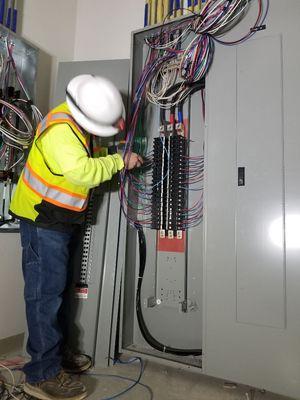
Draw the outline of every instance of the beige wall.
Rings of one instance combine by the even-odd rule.
[[[86,0],[78,0],[75,49],[74,59],[78,61],[84,60],[107,59],[121,59],[130,57],[130,49],[131,31],[141,28],[143,25],[143,20],[144,0],[118,0],[110,1]]]
[[[20,34],[40,49],[39,64],[37,84],[37,103],[45,114],[48,110],[50,100],[54,91],[58,61],[72,61],[74,56],[76,23],[77,0],[24,0],[23,5],[21,26],[20,27]]]

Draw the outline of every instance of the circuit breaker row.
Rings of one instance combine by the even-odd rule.
[[[181,135],[165,137],[165,136],[155,138],[153,147],[154,151],[154,156],[152,174],[152,229],[168,232],[176,234],[177,231],[181,231],[185,229],[184,221],[185,217],[186,197],[186,181],[188,164],[187,161],[187,140]]]

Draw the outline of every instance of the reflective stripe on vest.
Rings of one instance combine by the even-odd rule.
[[[24,168],[23,173],[23,180],[25,184],[39,196],[49,202],[58,206],[69,209],[75,211],[82,211],[86,208],[87,204],[87,196],[81,195],[76,193],[72,193],[64,189],[55,186],[50,184],[45,181],[35,173],[27,162]]]
[[[48,128],[51,123],[65,122],[73,124],[77,127],[80,132],[81,130],[75,122],[73,118],[69,114],[62,112],[58,112],[56,113],[49,113],[40,123],[38,129],[38,136],[42,133]]]
[[[54,113],[49,113],[40,123],[37,130],[37,136],[39,136],[47,129],[53,124],[62,123],[67,123],[76,127],[78,131],[82,133],[84,135],[81,128],[78,125],[70,114],[62,112],[58,112]],[[88,145],[87,143],[83,143],[87,150],[89,151]]]

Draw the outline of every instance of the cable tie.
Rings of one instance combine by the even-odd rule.
[[[266,29],[266,24],[263,24],[265,25],[261,25],[256,27],[251,28],[250,31],[252,33],[264,30]]]

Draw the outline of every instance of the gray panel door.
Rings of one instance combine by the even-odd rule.
[[[109,362],[110,348],[114,348],[115,338],[111,336],[111,329],[114,306],[114,293],[116,273],[116,261],[118,240],[119,218],[119,201],[115,181],[111,184],[101,185],[95,192],[94,222],[91,235],[89,257],[89,294],[87,299],[72,299],[70,306],[70,322],[72,329],[72,342],[78,349],[92,356],[96,365],[106,366]],[[58,76],[54,101],[54,106],[65,100],[65,92],[68,82],[78,74],[91,74],[103,76],[113,81],[123,95],[125,104],[128,92],[129,66],[129,60],[104,60],[102,61],[76,62],[63,62],[59,64]],[[79,245],[74,258],[75,270],[75,283],[78,276],[78,269],[80,268],[81,250]]]
[[[209,76],[207,89],[208,97],[208,156],[206,208],[205,319],[204,369],[207,374],[240,382],[298,398],[300,391],[300,274],[299,262],[300,200],[299,180],[300,162],[299,154],[300,142],[299,53],[296,49],[300,31],[298,20],[300,13],[300,2],[292,0],[286,1],[285,18],[281,18],[282,1],[272,0],[266,29],[247,42],[237,47],[217,46],[213,66]],[[234,34],[238,37],[248,28],[243,22]],[[244,168],[245,179],[238,182],[238,168]]]
[[[80,74],[90,74],[102,76],[108,78],[115,84],[126,98],[128,94],[129,68],[129,60],[125,59],[121,59],[119,60],[106,60],[96,61],[74,62],[63,62],[59,63],[57,82],[56,87],[53,104],[54,106],[65,100],[66,91],[66,87],[69,81],[74,77]]]

